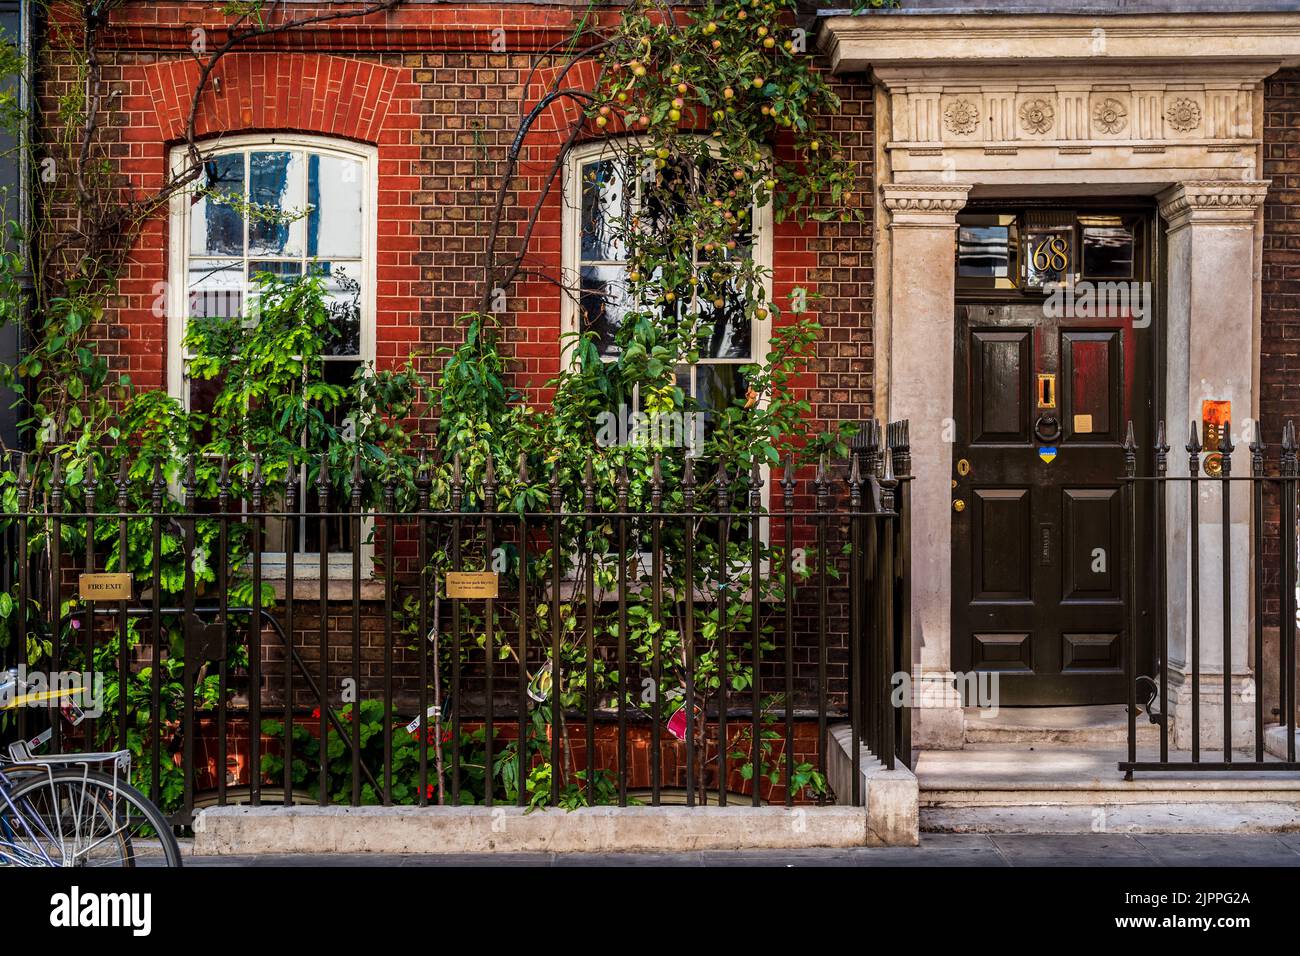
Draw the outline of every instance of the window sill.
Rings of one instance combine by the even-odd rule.
[[[321,595],[321,583],[319,577],[307,577],[295,576],[293,594],[295,602],[319,602]],[[353,583],[351,578],[338,578],[330,576],[325,583],[325,599],[330,602],[351,602],[353,598]],[[382,601],[385,597],[384,581],[363,577],[360,583],[359,592],[361,602]],[[263,580],[271,586],[276,600],[284,600],[287,594],[286,581],[282,578],[272,578]]]

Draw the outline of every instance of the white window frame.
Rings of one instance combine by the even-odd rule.
[[[632,148],[647,142],[644,137],[630,137],[623,140],[623,149],[615,150],[606,138],[572,147],[566,158],[563,188],[562,257],[562,288],[561,327],[562,339],[561,368],[568,368],[575,359],[576,333],[581,330],[581,305],[579,296],[569,294],[568,289],[581,289],[582,203],[583,190],[582,169],[588,163],[599,158],[621,158]],[[753,207],[753,258],[761,272],[765,298],[770,303],[772,299],[773,268],[773,205],[770,201],[761,207]],[[766,318],[753,320],[751,332],[751,357],[747,359],[719,359],[699,364],[728,364],[739,365],[762,364],[771,350],[772,311],[769,306]],[[764,504],[770,504],[772,497],[772,468],[765,463],[762,468]],[[761,539],[765,545],[770,544],[770,517],[765,515],[760,522]],[[719,151],[718,144],[710,139],[710,149],[716,156]]]
[[[564,217],[562,225],[562,281],[564,289],[581,288],[582,169],[585,164],[600,158],[621,158],[627,150],[616,151],[603,139],[572,147],[566,159],[563,194]],[[773,208],[770,202],[760,208],[753,208],[753,258],[763,274],[764,295],[770,303],[772,296],[773,256]],[[580,302],[577,297],[566,293],[562,295],[561,330],[563,336],[562,367],[567,367],[573,362],[576,333],[580,331]],[[754,320],[751,332],[751,346],[753,353],[749,359],[715,359],[702,364],[761,364],[771,347],[771,309],[766,318]],[[646,142],[641,136],[622,141],[633,146]],[[712,151],[716,154],[719,147],[710,141]]]
[[[254,149],[294,149],[349,159],[361,163],[365,186],[362,191],[362,293],[360,300],[359,360],[363,366],[376,360],[378,148],[335,138],[301,134],[243,134],[226,136],[201,146],[203,156]],[[167,378],[169,394],[189,409],[189,392],[183,345],[189,313],[188,265],[190,256],[190,225],[193,193],[202,186],[197,182],[193,187],[176,192],[170,199],[167,299]],[[353,559],[352,551],[339,551],[327,555],[327,573],[330,580],[351,578]],[[319,580],[319,552],[295,552],[295,579]],[[269,581],[285,578],[284,551],[263,553],[263,577]],[[188,148],[184,145],[172,149],[169,163],[174,175],[185,172],[190,162]],[[373,576],[374,543],[362,543],[360,549],[362,576]],[[362,542],[369,538],[372,520],[362,522]]]

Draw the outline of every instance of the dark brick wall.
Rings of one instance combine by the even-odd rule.
[[[1262,276],[1261,373],[1261,416],[1266,440],[1276,447],[1284,420],[1300,421],[1300,70],[1290,69],[1274,74],[1265,84],[1264,177],[1272,181],[1265,205],[1265,228]],[[1264,571],[1265,619],[1271,633],[1262,677],[1273,692],[1265,697],[1276,702],[1276,671],[1272,665],[1277,653],[1276,637],[1280,608],[1279,569],[1279,504],[1276,494],[1270,494],[1265,509],[1266,559]]]

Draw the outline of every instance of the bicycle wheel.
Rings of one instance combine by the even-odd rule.
[[[144,795],[124,782],[100,773],[66,766],[49,772],[43,770],[25,777],[12,788],[7,800],[0,794],[0,863],[22,866],[67,866],[134,867],[147,860],[169,867],[182,866],[179,846],[164,816]]]

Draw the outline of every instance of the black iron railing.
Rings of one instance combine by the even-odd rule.
[[[35,508],[25,463],[18,465],[17,510],[5,519],[4,591],[12,600],[6,663],[45,673],[84,672],[108,678],[103,713],[56,738],[60,749],[127,747],[137,754],[138,782],[184,826],[205,803],[588,804],[860,802],[859,741],[889,766],[911,759],[908,714],[890,706],[891,677],[910,662],[907,428],[870,424],[846,467],[819,466],[801,479],[794,470],[676,458],[671,484],[656,458],[653,474],[637,481],[615,470],[604,488],[590,465],[580,476],[531,476],[522,460],[506,502],[491,458],[472,483],[456,460],[437,488],[427,459],[404,490],[394,478],[376,489],[372,508],[357,465],[344,509],[332,508],[328,479],[317,484],[317,512],[301,511],[296,471],[275,489],[262,480],[259,462],[237,495],[224,462],[214,500],[198,500],[192,460],[171,493],[156,470],[141,509],[124,462],[110,512],[90,470],[77,508],[65,505],[63,474],[55,473],[42,508]],[[832,794],[825,788],[830,724],[839,719],[852,727],[853,793]],[[318,521],[321,542],[345,522],[355,547],[344,557],[296,552],[298,521]],[[103,600],[84,590],[86,573],[120,574],[125,567],[127,596]],[[20,709],[16,733],[53,714]]]
[[[1128,754],[1118,766],[1130,780],[1134,771],[1300,771],[1295,752],[1297,669],[1297,496],[1300,492],[1296,428],[1291,421],[1284,426],[1280,448],[1272,461],[1255,425],[1250,475],[1233,475],[1231,424],[1225,422],[1205,448],[1196,422],[1191,425],[1187,446],[1187,474],[1169,475],[1169,449],[1161,422],[1154,448],[1154,475],[1137,476],[1137,447],[1130,422],[1125,447],[1126,473],[1124,481],[1129,620],[1124,654],[1128,689]],[[1186,634],[1187,657],[1188,712],[1179,718],[1189,720],[1187,757],[1171,756],[1169,568],[1169,509],[1174,502],[1187,507],[1186,545],[1181,551],[1187,577]],[[1249,616],[1255,684],[1251,727],[1234,726],[1234,668],[1245,669],[1245,656],[1233,648],[1234,621]],[[1276,714],[1264,712],[1265,612],[1271,604],[1267,577],[1276,566],[1278,702]],[[1139,641],[1141,625],[1140,578],[1151,587],[1155,676],[1140,674]],[[1216,681],[1222,700],[1221,742],[1213,749],[1218,759],[1206,758],[1201,716],[1207,689]],[[1221,584],[1216,599],[1221,605],[1221,619],[1212,622],[1202,612],[1202,566],[1218,565]],[[1139,760],[1137,723],[1142,708],[1160,728],[1159,753]],[[1285,756],[1279,760],[1266,754],[1266,733],[1275,716],[1285,733]],[[1212,670],[1205,670],[1203,631],[1221,638],[1220,655]],[[1280,503],[1274,558],[1264,520],[1268,500]],[[1233,553],[1233,541],[1249,534],[1249,568],[1242,568]],[[1201,537],[1201,527],[1208,509],[1213,509],[1217,549]],[[1253,731],[1253,747],[1244,750],[1233,747],[1235,729]],[[1234,503],[1249,502],[1248,530],[1234,516]],[[1140,540],[1149,506],[1154,534],[1150,542]],[[1249,577],[1249,597],[1240,590],[1240,580]],[[1202,474],[1202,454],[1207,452],[1206,473]]]

